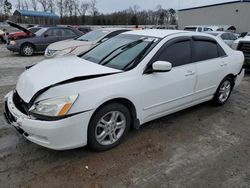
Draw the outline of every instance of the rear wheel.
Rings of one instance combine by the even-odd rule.
[[[234,85],[233,79],[230,77],[225,77],[220,84],[212,100],[214,104],[218,106],[223,105],[226,103],[230,96]]]
[[[30,56],[34,55],[35,51],[34,46],[31,44],[26,44],[22,45],[21,49],[20,53],[21,51],[21,55],[26,56]]]
[[[111,103],[100,108],[93,116],[90,122],[88,130],[88,146],[92,149],[96,151],[104,151],[112,148],[118,145],[122,140],[127,133],[130,127],[131,121],[131,116],[129,111],[124,105],[117,103]]]

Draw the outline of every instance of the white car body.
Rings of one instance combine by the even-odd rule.
[[[131,70],[127,71],[120,70],[93,63],[78,57],[68,57],[46,60],[25,71],[18,80],[16,90],[22,102],[35,104],[39,101],[65,96],[78,94],[78,97],[70,109],[68,113],[70,117],[60,119],[56,119],[52,121],[41,120],[30,115],[26,115],[19,110],[13,100],[14,90],[5,96],[6,112],[15,120],[10,123],[22,132],[22,134],[29,140],[45,147],[57,150],[62,150],[85,146],[88,142],[88,128],[90,120],[93,115],[100,106],[112,100],[124,100],[130,103],[134,107],[136,119],[132,120],[140,125],[150,121],[212,99],[220,83],[226,76],[231,75],[235,80],[236,85],[239,84],[245,72],[241,71],[244,58],[241,52],[232,50],[222,41],[212,36],[206,34],[190,32],[167,30],[144,30],[142,31],[131,31],[120,35],[125,35],[158,38],[159,41],[147,55],[141,59],[139,64]],[[191,40],[193,36],[202,37],[207,37],[213,39],[222,47],[225,52],[225,56],[203,61],[195,62],[180,66],[174,67],[168,72],[147,74],[144,72],[149,62],[162,47],[162,46],[170,41],[187,37]],[[161,69],[164,64],[158,63],[157,68]]]
[[[78,55],[87,51],[97,45],[114,36],[126,31],[128,31],[131,29],[121,28],[101,28],[103,29],[98,29],[90,32],[84,35],[82,35],[90,41],[82,41],[77,39],[73,39],[56,42],[49,45],[46,49],[44,54],[46,58],[58,57],[68,55]],[[93,40],[89,40],[87,36],[93,33],[96,32],[100,32],[103,34]],[[112,32],[114,35],[110,36]]]

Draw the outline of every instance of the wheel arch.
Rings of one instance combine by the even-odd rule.
[[[140,125],[140,122],[138,118],[137,117],[137,111],[135,106],[133,102],[130,100],[126,98],[122,97],[118,97],[116,98],[110,99],[104,102],[100,105],[98,106],[94,112],[91,117],[92,118],[96,111],[103,107],[104,106],[111,103],[119,103],[123,105],[128,108],[129,111],[131,115],[132,121],[132,127],[136,129],[139,129]]]
[[[233,81],[233,86],[235,84],[235,80],[237,76],[238,75],[235,75],[231,73],[232,74],[229,74],[223,78],[223,79],[227,77],[231,78]]]
[[[20,53],[21,51],[23,46],[27,44],[32,45],[33,46],[35,51],[36,51],[36,46],[31,42],[25,42],[21,44],[20,47]]]

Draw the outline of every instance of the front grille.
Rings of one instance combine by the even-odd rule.
[[[242,51],[244,55],[246,60],[250,60],[250,42],[241,42],[239,45],[238,50]]]
[[[13,93],[13,102],[18,110],[23,113],[27,115],[28,115],[28,104],[23,101],[16,91]]]

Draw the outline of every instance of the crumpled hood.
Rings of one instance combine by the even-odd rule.
[[[81,41],[70,39],[71,40],[66,40],[53,43],[48,46],[48,49],[53,50],[63,50],[67,48],[75,47],[80,46],[91,46],[92,44],[92,42],[85,41]]]
[[[90,62],[81,58],[73,56],[69,56],[71,57],[58,58],[47,60],[41,62],[22,73],[18,80],[16,89],[20,97],[27,103],[29,102],[36,93],[45,88],[52,86],[61,82],[76,78],[88,76],[93,76],[122,72],[121,70],[114,69]]]

